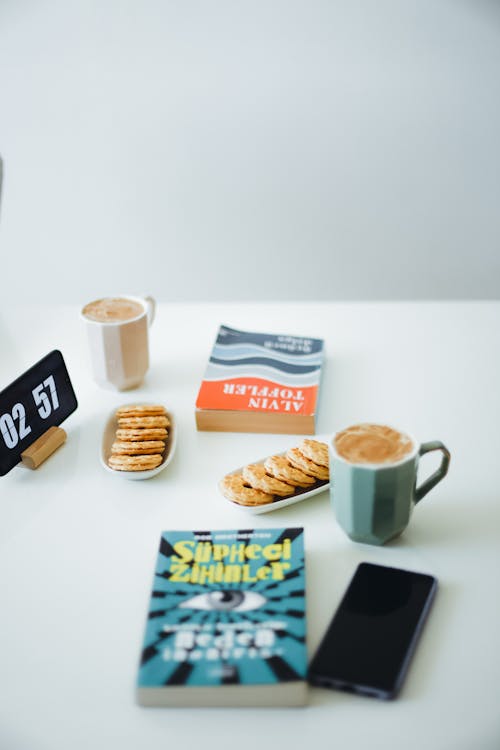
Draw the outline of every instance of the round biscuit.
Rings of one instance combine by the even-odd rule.
[[[165,440],[169,434],[166,428],[145,428],[141,429],[118,429],[116,432],[116,439],[120,441],[136,441],[159,440]]]
[[[271,503],[275,500],[273,495],[251,487],[245,481],[241,474],[232,474],[224,477],[219,483],[220,490],[226,498],[240,505],[247,506],[258,506]]]
[[[268,472],[263,464],[251,464],[244,467],[242,473],[244,480],[254,488],[261,490],[270,494],[274,494],[283,497],[289,496],[293,494],[295,490],[294,486],[276,478]]]
[[[125,417],[118,417],[118,424],[119,428],[134,428],[132,429],[167,427],[170,423],[168,418],[164,415],[160,416]]]
[[[296,448],[291,448],[286,452],[286,456],[289,462],[296,468],[320,480],[329,480],[329,472],[328,468],[319,465],[311,461],[307,458]]]
[[[160,405],[125,405],[118,408],[116,412],[116,417],[149,416],[158,416],[167,414],[164,406]]]
[[[264,465],[268,472],[277,478],[290,484],[303,488],[310,488],[315,482],[315,478],[292,466],[284,456],[275,455],[269,457],[265,460]]]
[[[165,448],[165,443],[161,440],[154,440],[150,441],[115,441],[112,445],[111,451],[112,455],[145,455],[162,454]]]
[[[325,443],[310,439],[305,438],[299,444],[298,449],[304,456],[315,463],[328,468],[329,466],[329,462],[328,445]]]
[[[112,468],[119,471],[145,471],[153,469],[159,466],[162,461],[162,456],[158,454],[154,455],[126,456],[111,456],[108,460],[108,465]]]

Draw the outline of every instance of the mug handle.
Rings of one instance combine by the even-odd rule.
[[[421,445],[419,451],[419,457],[429,452],[438,450],[442,452],[442,456],[441,463],[438,469],[415,490],[415,503],[419,502],[437,483],[442,480],[447,473],[451,457],[449,452],[442,442],[438,441],[430,441]]]
[[[151,326],[154,320],[156,312],[156,303],[155,299],[151,296],[143,296],[147,307],[148,325]]]

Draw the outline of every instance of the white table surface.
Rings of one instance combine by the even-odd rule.
[[[79,408],[64,424],[68,442],[35,473],[18,466],[0,480],[0,747],[4,750],[38,750],[165,747],[303,748],[315,740],[329,747],[482,750],[500,747],[500,602],[498,581],[500,576],[500,303],[254,304],[161,304],[151,334],[151,368],[142,389],[123,394],[102,390],[91,381],[85,335],[76,307],[11,308],[0,313],[0,389],[55,347],[62,350],[79,400]],[[305,709],[142,709],[134,704],[134,686],[159,535],[165,529],[305,526],[308,604],[308,649],[311,656],[357,564],[363,560],[431,573],[440,580],[438,594],[399,698],[391,703],[313,688]],[[453,453],[450,473],[416,509],[409,527],[398,540],[382,548],[352,543],[337,525],[326,494],[266,515],[252,516],[228,504],[218,493],[217,480],[231,469],[294,443],[293,436],[196,432],[193,405],[219,323],[242,329],[325,337],[327,361],[324,372],[317,433],[326,434],[359,420],[384,421],[410,430],[419,440],[441,439]],[[105,418],[115,405],[138,400],[160,400],[177,416],[179,441],[175,458],[166,470],[150,481],[133,482],[106,473],[98,462],[98,448]],[[439,458],[432,455],[421,460],[422,475],[432,472]]]

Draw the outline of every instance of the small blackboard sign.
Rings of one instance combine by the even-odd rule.
[[[41,359],[0,393],[0,476],[7,474],[21,459],[21,453],[50,428],[61,424],[77,408],[78,404],[61,351],[54,350]]]

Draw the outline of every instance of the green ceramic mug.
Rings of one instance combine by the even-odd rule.
[[[409,439],[408,452],[401,458],[393,462],[377,463],[353,462],[340,455],[335,446],[335,441],[340,432],[333,435],[329,444],[330,466],[330,489],[332,505],[338,523],[353,541],[377,545],[381,545],[400,534],[407,526],[414,506],[447,474],[450,458],[450,452],[439,440],[420,444],[409,434],[398,431],[402,436]],[[416,484],[418,463],[420,456],[432,451],[440,451],[442,455],[440,467],[417,488]]]

